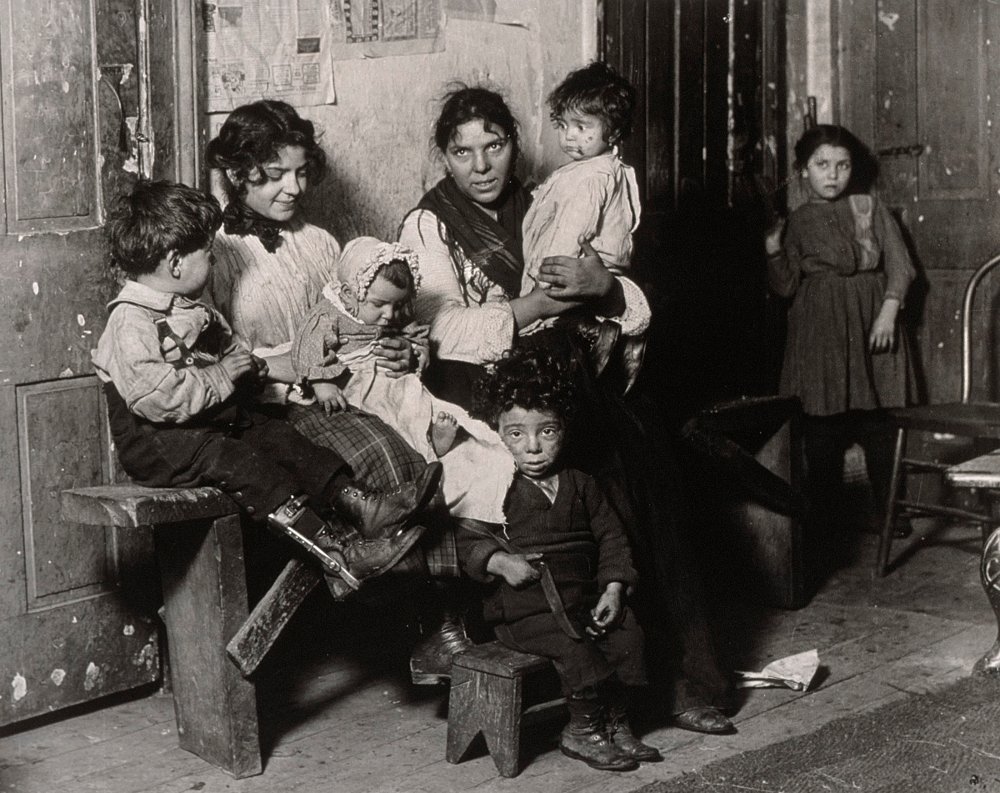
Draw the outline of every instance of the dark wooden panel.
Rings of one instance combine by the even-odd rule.
[[[72,229],[95,225],[98,220],[97,178],[98,160],[94,130],[95,116],[94,54],[90,46],[94,12],[90,0],[52,0],[41,14],[33,0],[1,0],[0,11],[6,23],[0,27],[0,49],[3,53],[2,80],[7,204],[7,231],[19,233],[51,229]]]
[[[839,70],[841,99],[840,120],[863,141],[874,143],[876,135],[875,110],[876,79],[875,52],[877,17],[877,7],[868,0],[841,0],[839,18],[843,53],[850,53],[848,62]]]
[[[949,0],[920,0],[918,26],[920,41],[918,72],[920,142],[929,148],[919,159],[920,198],[988,198],[988,134],[986,114],[987,70],[985,51],[985,0],[968,0],[959,4]]]
[[[705,149],[704,156],[705,189],[712,203],[724,205],[729,201],[729,163],[729,78],[731,65],[730,30],[733,23],[730,17],[729,0],[705,0],[705,34],[703,59],[705,79],[705,102],[703,116]]]
[[[622,10],[622,33],[628,37],[621,50],[619,70],[637,89],[637,99],[633,117],[634,124],[632,140],[638,145],[628,146],[625,151],[626,161],[635,168],[638,179],[641,201],[645,204],[648,194],[645,175],[647,171],[647,152],[644,133],[647,123],[648,109],[643,88],[649,79],[647,64],[647,0],[634,0],[623,5]]]
[[[677,70],[675,90],[677,94],[677,173],[678,193],[682,194],[692,187],[699,190],[704,187],[704,153],[705,145],[704,112],[705,95],[704,64],[705,12],[703,3],[685,0],[680,6],[676,59]]]
[[[875,95],[875,138],[865,142],[877,149],[907,146],[917,143],[919,135],[917,112],[917,68],[917,20],[914,0],[894,4],[891,13],[881,14],[874,32],[877,40]],[[912,157],[892,157],[881,160],[881,184],[890,200],[900,202],[912,201],[917,189],[916,165]]]
[[[637,140],[642,136],[646,149],[645,200],[643,211],[648,216],[672,207],[675,199],[674,162],[676,140],[675,127],[675,29],[674,24],[677,0],[653,0],[647,6],[650,45],[646,54],[646,67],[647,81],[644,88],[646,109],[646,130],[637,127],[634,134]]]
[[[67,488],[101,484],[109,478],[110,466],[103,409],[96,378],[86,377],[18,387],[18,432],[20,443],[25,559],[27,574],[27,601],[29,611],[99,593],[114,585],[114,549],[111,532],[97,527],[81,532],[80,526],[60,520],[60,492]]]

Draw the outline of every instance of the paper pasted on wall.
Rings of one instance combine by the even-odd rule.
[[[331,104],[336,100],[330,54],[332,37],[330,0],[223,0],[202,3],[208,65],[208,113],[227,112],[244,103],[265,97],[282,99],[296,106]]]
[[[435,52],[444,50],[444,22],[442,0],[329,0],[331,20],[331,57],[335,60],[359,58],[369,58]]]
[[[531,29],[536,27],[536,3],[531,0],[446,0],[445,12],[449,19],[461,19],[522,27]]]

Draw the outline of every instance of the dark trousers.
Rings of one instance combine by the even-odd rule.
[[[626,607],[620,626],[600,637],[585,636],[580,640],[573,639],[558,626],[553,615],[548,613],[529,616],[508,624],[497,625],[494,632],[501,643],[513,649],[549,658],[554,662],[565,695],[605,681],[614,675],[627,686],[641,686],[647,684],[644,660],[644,643],[642,631],[631,610]]]
[[[125,471],[138,484],[155,487],[181,487],[214,486],[225,492],[250,516],[262,521],[290,497],[303,494],[315,498],[323,506],[329,504],[333,494],[335,476],[350,476],[350,469],[336,453],[313,443],[277,415],[268,413],[267,406],[229,402],[198,423],[172,424],[149,422],[131,413],[114,387],[106,384],[109,419],[118,457]]]

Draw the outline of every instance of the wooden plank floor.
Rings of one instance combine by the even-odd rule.
[[[314,621],[292,634],[262,678],[262,723],[267,767],[262,776],[236,781],[178,748],[170,695],[155,693],[0,736],[0,791],[23,793],[180,793],[184,791],[254,793],[332,791],[339,793],[441,793],[511,791],[522,793],[630,793],[652,781],[696,772],[709,762],[809,732],[834,719],[878,707],[912,692],[931,691],[966,675],[997,634],[995,620],[978,582],[978,531],[968,527],[955,527],[897,543],[893,554],[905,554],[904,563],[885,580],[872,577],[876,537],[863,535],[854,563],[838,571],[806,607],[795,611],[767,610],[740,615],[741,633],[731,638],[740,647],[743,667],[756,669],[778,657],[816,647],[822,663],[819,686],[806,694],[770,688],[747,691],[736,719],[738,735],[702,736],[659,725],[645,739],[663,750],[667,761],[626,774],[601,773],[564,758],[557,750],[558,716],[531,729],[526,769],[514,780],[499,778],[489,757],[476,756],[457,766],[444,762],[446,693],[443,689],[413,687],[406,682],[404,654],[388,652],[376,637],[367,650],[348,640],[354,652],[316,651],[316,636],[326,631],[329,647],[345,647],[336,622],[319,629]]]

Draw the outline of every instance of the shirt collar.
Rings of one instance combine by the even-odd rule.
[[[174,293],[161,291],[129,279],[125,284],[121,291],[107,306],[109,310],[121,303],[129,303],[160,312],[169,312],[174,306],[187,307],[192,307],[204,304]]]

